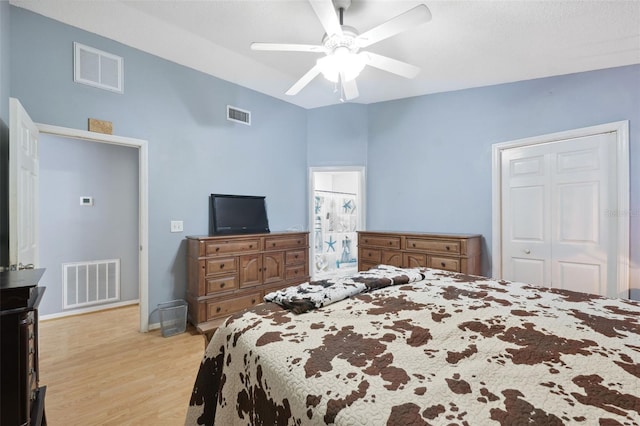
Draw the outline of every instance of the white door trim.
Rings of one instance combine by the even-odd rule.
[[[630,195],[629,178],[629,121],[620,121],[605,124],[505,142],[492,144],[492,276],[496,279],[502,279],[502,254],[501,181],[501,164],[503,151],[508,149],[588,136],[593,135],[612,132],[616,133],[617,155],[617,194],[618,204],[615,211],[605,212],[618,218],[617,238],[618,242],[617,293],[622,295],[624,291],[628,296],[629,288],[629,199]]]
[[[37,123],[36,124],[40,132],[65,137],[73,138],[93,142],[132,147],[138,149],[139,171],[139,288],[140,332],[147,332],[149,328],[149,322],[148,255],[148,157],[148,141],[144,140],[98,133]]]

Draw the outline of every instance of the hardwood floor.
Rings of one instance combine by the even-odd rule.
[[[40,363],[40,383],[47,386],[45,405],[47,421],[50,426],[90,425],[183,425],[193,384],[204,350],[204,340],[190,324],[185,333],[163,338],[159,329],[144,334],[138,331],[139,318],[138,305],[106,311],[40,322],[39,327]]]

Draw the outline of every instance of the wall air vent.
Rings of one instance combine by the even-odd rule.
[[[251,125],[251,112],[244,110],[228,105],[227,106],[227,118],[228,120],[240,123],[247,125]]]
[[[107,90],[119,93],[123,93],[123,58],[97,49],[74,42],[74,81],[80,83]]]

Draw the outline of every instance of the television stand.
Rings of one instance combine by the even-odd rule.
[[[309,280],[309,261],[308,232],[274,232],[270,233],[215,236],[187,236],[187,301],[189,305],[189,320],[202,334],[212,333],[228,316],[261,303],[267,293]]]

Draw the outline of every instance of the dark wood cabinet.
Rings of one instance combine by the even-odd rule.
[[[0,379],[1,383],[0,402],[0,425],[46,425],[44,410],[44,402],[46,387],[39,384],[38,351],[38,306],[46,288],[37,285],[45,269],[30,270],[0,272],[0,300],[1,358]]]

